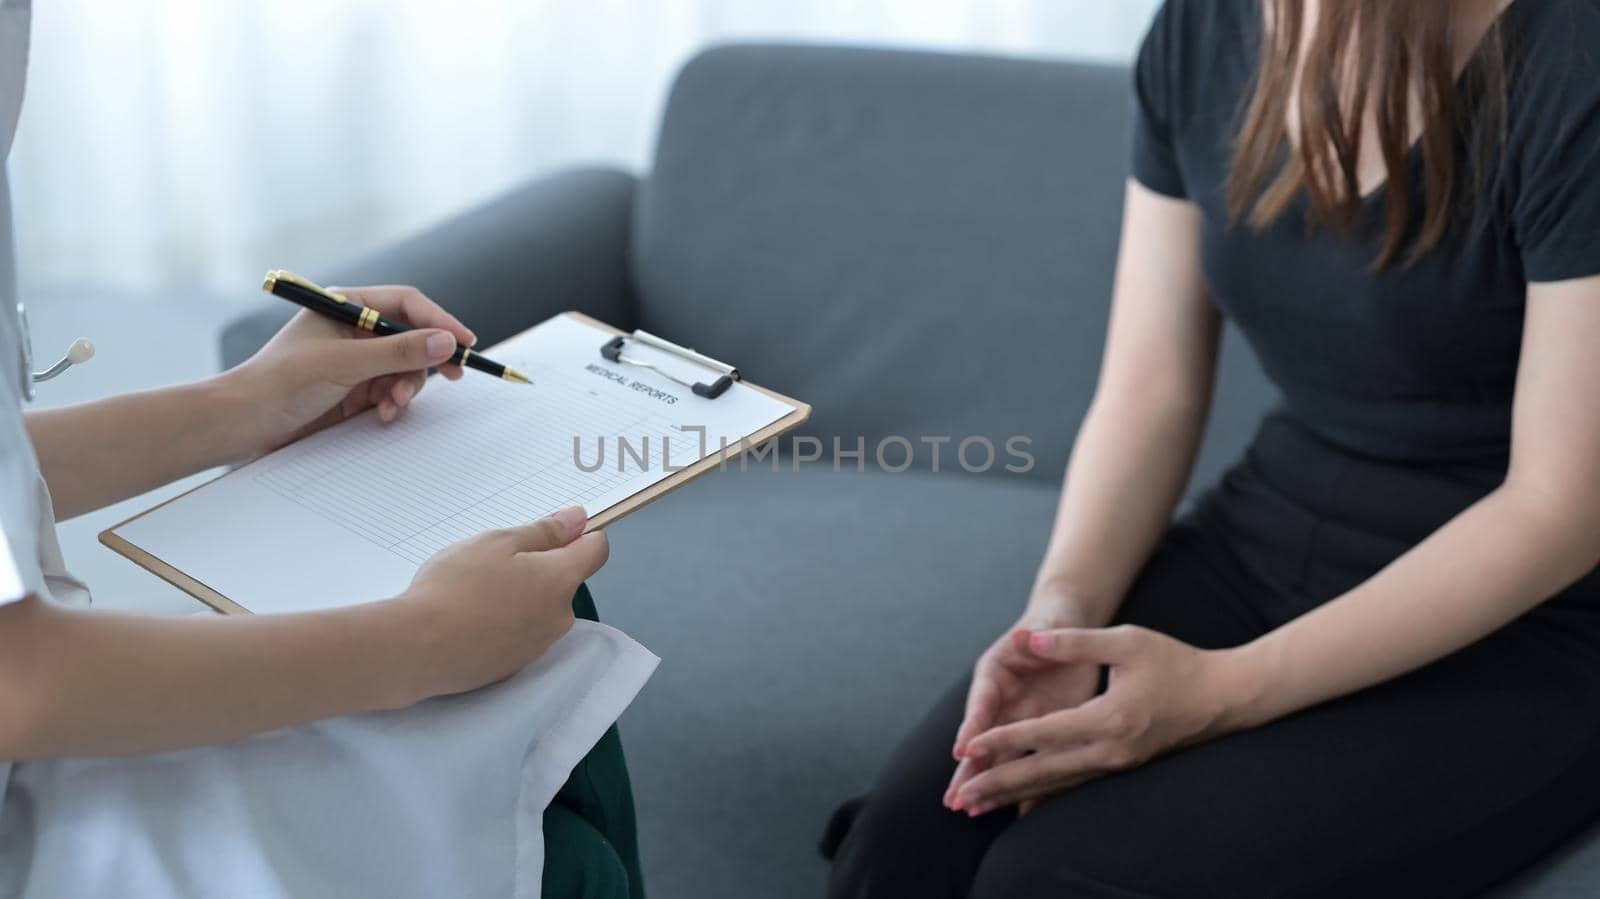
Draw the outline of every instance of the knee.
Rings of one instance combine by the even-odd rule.
[[[1016,834],[1001,835],[986,855],[973,882],[969,899],[1037,899],[1044,896],[1072,897],[1076,899],[1145,899],[1149,897],[1175,894],[1164,888],[1142,882],[1139,873],[1098,870],[1077,858],[1081,854],[1066,848],[1072,844],[1087,847],[1090,841],[1078,841],[1066,834],[1048,845],[1016,838]]]
[[[848,806],[837,813],[829,831],[835,850],[830,856],[834,863],[828,896],[832,899],[967,899],[973,876],[987,846],[1009,823],[1005,815],[973,820],[945,809],[936,796],[909,801],[892,796],[879,796],[854,809]]]
[[[919,853],[916,840],[904,828],[894,826],[892,816],[857,799],[835,812],[822,841],[822,854],[833,862],[827,896],[831,899],[876,899],[923,894],[907,892],[925,874],[917,868],[927,866],[926,853]]]
[[[821,841],[821,852],[832,864],[828,893],[829,899],[865,899],[872,896],[873,884],[883,882],[885,878],[875,871],[886,863],[896,846],[885,829],[876,823],[878,816],[862,814],[866,801],[857,798],[836,810]]]
[[[1160,894],[1150,893],[1105,883],[1055,868],[1045,872],[1035,869],[1024,869],[1001,871],[997,869],[992,873],[981,872],[970,893],[970,899],[1039,899],[1046,896],[1072,897],[1072,899],[1149,899]]]

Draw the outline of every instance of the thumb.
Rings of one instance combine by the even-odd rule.
[[[436,329],[419,329],[400,334],[355,341],[345,341],[338,347],[347,363],[346,372],[363,380],[403,372],[422,370],[446,362],[456,350],[456,338],[448,332]]]
[[[1125,626],[1108,628],[1072,628],[1038,631],[1031,634],[1028,643],[1029,650],[1039,657],[1062,663],[1079,663],[1115,665],[1124,661],[1135,651],[1139,638],[1137,629]]]
[[[556,549],[570,544],[581,535],[587,522],[587,517],[581,506],[566,508],[526,525],[508,529],[517,552],[542,552]]]

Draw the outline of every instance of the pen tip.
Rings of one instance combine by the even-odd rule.
[[[531,385],[532,381],[520,372],[507,366],[502,376],[504,380],[516,383]]]

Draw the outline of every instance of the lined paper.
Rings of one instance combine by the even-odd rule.
[[[445,546],[488,529],[518,525],[571,505],[582,505],[591,517],[667,477],[674,471],[786,417],[795,407],[739,383],[715,400],[706,399],[654,372],[603,360],[598,350],[610,334],[563,315],[485,353],[530,375],[534,386],[513,385],[472,371],[456,383],[434,378],[399,420],[386,425],[369,413],[297,442],[120,527],[118,535],[254,612],[323,608],[384,598],[402,590],[420,565]],[[630,344],[627,353],[692,378],[706,379],[703,371],[652,348]]]

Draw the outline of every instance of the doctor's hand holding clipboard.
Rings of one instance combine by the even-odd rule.
[[[24,601],[0,605],[0,688],[30,695],[27,703],[0,703],[31,711],[3,729],[2,758],[125,755],[222,742],[329,717],[406,706],[428,697],[465,691],[505,678],[541,656],[573,626],[573,594],[608,558],[604,533],[584,534],[585,514],[575,507],[519,527],[488,532],[445,549],[393,600],[305,614],[167,619],[71,610],[43,601],[49,583],[73,582],[46,576],[33,558],[14,559]],[[384,423],[401,415],[423,386],[430,366],[452,380],[465,374],[450,358],[477,340],[472,331],[412,287],[350,289],[343,294],[412,330],[382,337],[303,311],[249,361],[208,381],[27,414],[25,423],[57,517],[71,518],[209,468],[238,464],[372,408]],[[351,476],[372,477],[374,489],[383,489],[383,477],[351,459]],[[7,518],[7,533],[38,526]]]

